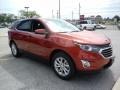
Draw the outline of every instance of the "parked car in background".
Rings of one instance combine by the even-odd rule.
[[[111,66],[114,60],[114,57],[112,53],[112,49],[111,42],[109,38],[103,35],[98,34],[94,32],[88,31],[80,31],[78,28],[71,24],[63,20],[57,19],[44,19],[40,18],[42,19],[28,19],[16,21],[10,28],[9,32],[8,30],[9,45],[11,49],[12,55],[16,57],[20,56],[23,51],[26,51],[31,53],[45,58],[51,65],[56,74],[62,79],[66,80],[72,78],[76,71],[94,71],[103,69],[107,68]]]
[[[95,30],[96,28],[96,24],[92,23],[92,21],[90,20],[83,20],[81,21],[80,21],[76,23],[78,25],[76,25],[79,29],[84,30]]]
[[[96,29],[105,29],[107,27],[104,25],[100,24],[96,24]]]
[[[4,28],[5,26],[2,24],[0,24],[0,28]]]
[[[9,26],[10,25],[12,24],[8,23],[10,24],[6,23],[1,23],[0,26],[0,28],[4,28]]]

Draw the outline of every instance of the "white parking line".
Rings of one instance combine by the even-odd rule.
[[[120,90],[120,78],[119,78],[113,87],[112,90]]]
[[[13,75],[8,72],[3,68],[0,66],[0,90],[17,90],[21,88],[24,88],[25,87],[24,83],[23,83],[16,79]]]
[[[0,36],[8,36],[8,28],[0,28]]]

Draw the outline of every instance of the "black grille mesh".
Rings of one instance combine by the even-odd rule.
[[[102,55],[106,58],[110,57],[111,55],[112,57],[112,48],[110,46],[109,48],[103,49],[101,52]]]

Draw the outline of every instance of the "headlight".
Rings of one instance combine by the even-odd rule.
[[[99,52],[100,48],[94,45],[81,45],[80,43],[80,48],[87,51]]]
[[[89,45],[80,45],[80,48],[87,51],[92,51],[92,47]]]
[[[99,52],[100,48],[94,45],[86,45],[75,42],[73,43],[78,46],[83,50],[88,51],[90,51]]]

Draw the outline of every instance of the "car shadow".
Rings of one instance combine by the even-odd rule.
[[[11,54],[7,54],[0,58],[8,59],[6,61],[2,62],[0,62],[0,66],[11,75],[18,81],[19,81],[25,85],[25,87],[33,88],[41,88],[41,86],[44,90],[44,88],[54,90],[63,90],[63,86],[64,88],[64,90],[98,90],[111,90],[112,87],[115,82],[114,79],[112,71],[110,69],[97,72],[92,73],[88,73],[78,72],[75,76],[75,77],[68,81],[65,81],[58,78],[54,73],[50,67],[49,63],[47,63],[45,59],[38,57],[37,56],[26,53],[25,53],[19,58],[10,58],[12,57]]]

